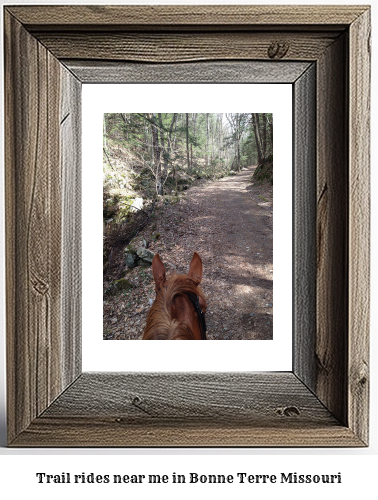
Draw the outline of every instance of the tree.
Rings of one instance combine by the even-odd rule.
[[[261,164],[264,158],[263,149],[261,138],[259,119],[259,114],[257,113],[252,113],[251,116],[252,116],[252,120],[254,131],[256,144],[258,155],[258,163]]]
[[[181,170],[193,178],[198,177],[216,178],[226,175],[232,170],[240,171],[243,167],[258,164],[264,157],[268,158],[273,150],[273,115],[268,113],[112,113],[104,115],[103,122],[104,153],[104,178],[115,187],[138,185],[138,191],[147,189],[149,198],[155,194],[164,195],[178,189],[191,182],[188,177],[179,175]]]
[[[163,194],[162,178],[161,171],[161,149],[159,143],[158,129],[156,125],[156,115],[157,114],[153,113],[146,114],[150,120],[151,124],[151,128],[152,140],[154,155],[154,159],[156,175],[156,191],[159,195]]]
[[[205,155],[206,163],[206,174],[208,171],[208,166],[209,164],[208,159],[209,141],[209,113],[206,113],[206,157]]]
[[[104,113],[103,120],[103,132],[104,148],[105,152],[107,148],[107,140],[106,133],[107,135],[106,128],[106,118],[105,120],[106,115]]]
[[[186,113],[186,145],[187,159],[187,163],[188,171],[190,171],[190,166],[189,147],[189,115],[190,114]]]
[[[271,115],[269,116],[268,114],[267,120],[269,129],[270,139],[271,148],[271,152],[273,152],[273,116]]]
[[[230,125],[231,129],[231,138],[234,145],[235,152],[233,162],[232,164],[238,172],[241,168],[241,151],[242,141],[247,121],[247,115],[239,113],[231,114],[226,113],[226,117]]]
[[[263,113],[262,116],[263,125],[262,128],[262,147],[263,157],[266,157],[267,151],[267,122],[266,113]]]

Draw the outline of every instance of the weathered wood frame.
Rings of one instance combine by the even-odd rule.
[[[5,114],[7,309],[7,388],[8,440],[9,446],[368,446],[369,344],[369,189],[370,9],[363,6],[190,6],[52,6],[5,7]],[[234,68],[238,61],[269,61],[277,75],[269,80],[279,82],[285,73],[292,84],[295,105],[294,178],[294,281],[294,363],[292,372],[199,374],[81,373],[80,312],[80,144],[80,91],[82,81],[132,81],[135,75],[147,82],[153,67],[170,66],[171,73],[178,72],[177,81],[191,81],[203,71],[186,74],[181,70],[187,62],[201,69],[201,61],[207,61],[210,69],[204,81],[243,81],[245,73]],[[305,64],[305,70],[293,80],[295,61]]]

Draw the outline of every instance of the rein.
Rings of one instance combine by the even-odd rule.
[[[207,328],[206,327],[205,315],[200,307],[199,302],[199,297],[200,296],[189,293],[187,294],[186,294],[192,303],[194,307],[197,314],[201,332],[201,339],[203,340],[207,340],[206,333]]]

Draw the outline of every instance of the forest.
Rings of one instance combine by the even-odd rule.
[[[117,113],[104,115],[103,127],[104,137],[104,189],[111,188],[125,189],[138,187],[148,198],[153,198],[155,194],[162,195],[187,189],[192,181],[197,178],[216,179],[238,172],[247,165],[263,165],[269,160],[272,164],[273,144],[273,115],[266,113],[139,113],[134,114]],[[272,171],[263,173],[272,181]],[[111,159],[110,150],[115,157]]]
[[[197,189],[202,190],[201,196],[207,198],[206,189],[225,203],[226,215],[215,215],[226,220],[230,214],[226,201],[232,191],[228,190],[220,198],[223,187],[229,185],[227,180],[237,179],[241,183],[232,196],[235,210],[241,202],[237,201],[238,190],[249,189],[254,186],[265,186],[255,197],[260,205],[272,201],[273,169],[273,115],[269,113],[111,113],[103,115],[103,168],[104,286],[104,339],[137,339],[142,327],[132,328],[134,315],[146,313],[143,301],[154,298],[148,256],[158,252],[166,258],[175,272],[183,265],[177,253],[170,255],[186,237],[183,230],[187,221],[192,220],[196,227],[207,234],[213,234],[211,227],[199,226],[198,221],[201,217],[198,211],[205,199],[196,204],[188,194],[195,195]],[[121,317],[129,321],[125,330]],[[210,206],[201,210],[210,211],[214,208]],[[190,247],[185,247],[187,255]]]

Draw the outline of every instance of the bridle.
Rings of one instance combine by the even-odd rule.
[[[196,313],[197,313],[201,334],[201,340],[207,340],[206,332],[207,330],[205,318],[205,315],[201,308],[199,304],[199,295],[196,295],[192,293],[185,293],[188,297],[193,305]],[[164,287],[165,282],[162,286]],[[157,296],[158,292],[156,292]]]
[[[207,340],[206,333],[207,328],[206,327],[205,315],[202,310],[199,304],[199,297],[200,296],[189,293],[186,294],[192,303],[194,307],[197,314],[201,333],[201,339],[203,340]]]

